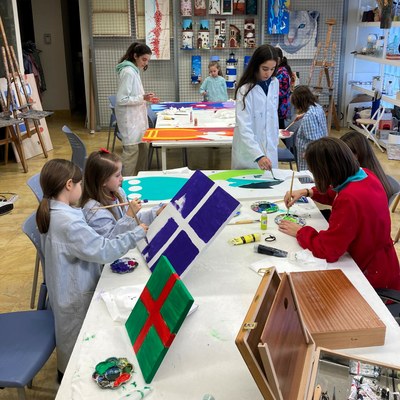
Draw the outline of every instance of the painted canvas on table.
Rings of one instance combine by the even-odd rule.
[[[150,269],[153,270],[162,255],[167,257],[179,275],[187,271],[199,255],[213,240],[240,207],[240,202],[234,198],[200,171],[196,171],[174,197],[171,201],[150,226],[147,235],[148,244],[141,240],[138,246]]]
[[[311,59],[314,57],[317,47],[317,36],[319,15],[319,11],[291,11],[289,19],[289,32],[278,39],[277,44],[283,51],[284,55],[289,59]]]
[[[155,375],[193,303],[193,298],[166,257],[161,257],[159,261],[125,324],[126,329],[139,363],[145,382],[150,383]]]
[[[170,60],[170,33],[169,16],[170,12],[169,7],[169,0],[145,0],[145,16],[146,38],[146,43],[152,51],[152,60]]]
[[[285,34],[289,33],[289,12],[290,0],[268,0],[267,5],[267,24],[266,22],[267,30],[267,34]]]

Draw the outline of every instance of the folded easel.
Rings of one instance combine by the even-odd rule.
[[[314,56],[309,75],[308,85],[318,99],[323,92],[328,92],[329,100],[327,114],[327,123],[328,133],[331,129],[332,119],[333,119],[336,130],[340,131],[340,123],[338,118],[334,101],[334,73],[336,50],[337,46],[336,42],[331,42],[331,38],[333,27],[336,23],[336,19],[330,18],[325,21],[328,26],[328,28],[326,39],[324,44],[321,42],[318,43],[316,52]],[[314,70],[319,70],[317,81],[315,85],[311,85],[314,75]],[[325,77],[326,85],[323,85],[323,77]]]
[[[40,129],[39,120],[52,114],[52,112],[35,110],[32,107],[32,101],[28,94],[25,81],[21,73],[13,47],[8,43],[1,17],[0,18],[0,30],[4,45],[0,47],[4,66],[7,84],[7,94],[5,100],[2,93],[0,104],[2,111],[0,114],[0,126],[6,126],[6,138],[0,142],[6,145],[6,154],[5,161],[7,164],[8,158],[8,143],[13,142],[22,164],[25,173],[28,171],[26,160],[22,144],[22,140],[30,137],[36,132],[44,155],[47,159],[48,154]],[[20,125],[23,119],[26,129],[26,134],[21,134]]]

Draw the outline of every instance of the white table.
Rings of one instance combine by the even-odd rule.
[[[201,400],[206,393],[212,394],[216,400],[258,400],[262,398],[234,342],[235,338],[261,279],[249,266],[253,262],[264,259],[267,265],[272,266],[277,259],[252,252],[253,244],[233,246],[227,243],[230,238],[260,231],[259,223],[244,225],[227,225],[218,237],[201,256],[184,278],[184,282],[199,306],[198,310],[187,317],[151,384],[155,391],[145,398],[173,400]],[[93,399],[120,399],[118,392],[101,390],[79,369],[92,337],[92,350],[98,348],[99,352],[94,352],[93,369],[95,363],[103,360],[103,355],[114,356],[126,356],[138,367],[137,361],[122,324],[112,321],[104,303],[99,297],[99,293],[121,286],[144,284],[151,274],[135,249],[128,253],[140,261],[139,268],[129,275],[114,275],[106,265],[99,282],[63,380],[55,400],[75,400],[81,398],[72,395],[76,384],[93,393]],[[337,263],[329,264],[329,269],[341,268],[387,326],[385,346],[340,350],[344,353],[363,356],[369,359],[392,364],[399,364],[400,344],[400,328],[359,269],[349,256],[345,255]],[[275,234],[277,241],[269,245],[289,251],[301,250],[295,238],[280,233],[273,221],[274,214],[270,214],[267,233]],[[312,202],[307,205],[294,205],[294,211],[308,215],[307,222],[318,229],[326,228],[326,222]],[[112,328],[121,332],[117,340],[109,340],[105,343],[101,343],[101,331]],[[260,215],[250,210],[251,201],[244,201],[242,209],[243,216],[249,214],[256,218]],[[140,371],[133,377],[138,387],[145,385]],[[122,347],[122,354],[115,354]],[[293,266],[293,270],[299,271],[299,267]]]

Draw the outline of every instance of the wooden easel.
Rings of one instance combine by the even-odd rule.
[[[309,77],[308,84],[317,98],[320,96],[323,91],[328,91],[329,97],[329,101],[327,113],[327,121],[328,133],[331,129],[332,119],[333,119],[336,130],[340,131],[340,123],[338,118],[334,101],[334,72],[336,49],[336,42],[331,42],[331,38],[333,27],[336,23],[335,19],[331,18],[326,20],[326,24],[328,25],[328,30],[324,46],[321,42],[318,43],[317,48],[311,67]],[[318,79],[316,85],[311,85],[312,79],[314,75],[314,69],[319,68]],[[322,83],[324,75],[326,79],[326,87]],[[323,50],[323,58],[321,58],[322,52]]]

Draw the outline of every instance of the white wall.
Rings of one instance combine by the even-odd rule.
[[[61,8],[61,4],[60,0],[32,0],[32,7],[34,26],[35,40],[37,48],[41,50],[40,57],[44,72],[47,90],[43,94],[42,103],[43,109],[50,110],[69,110],[69,101],[65,54]],[[44,44],[44,34],[51,34],[51,44]]]

